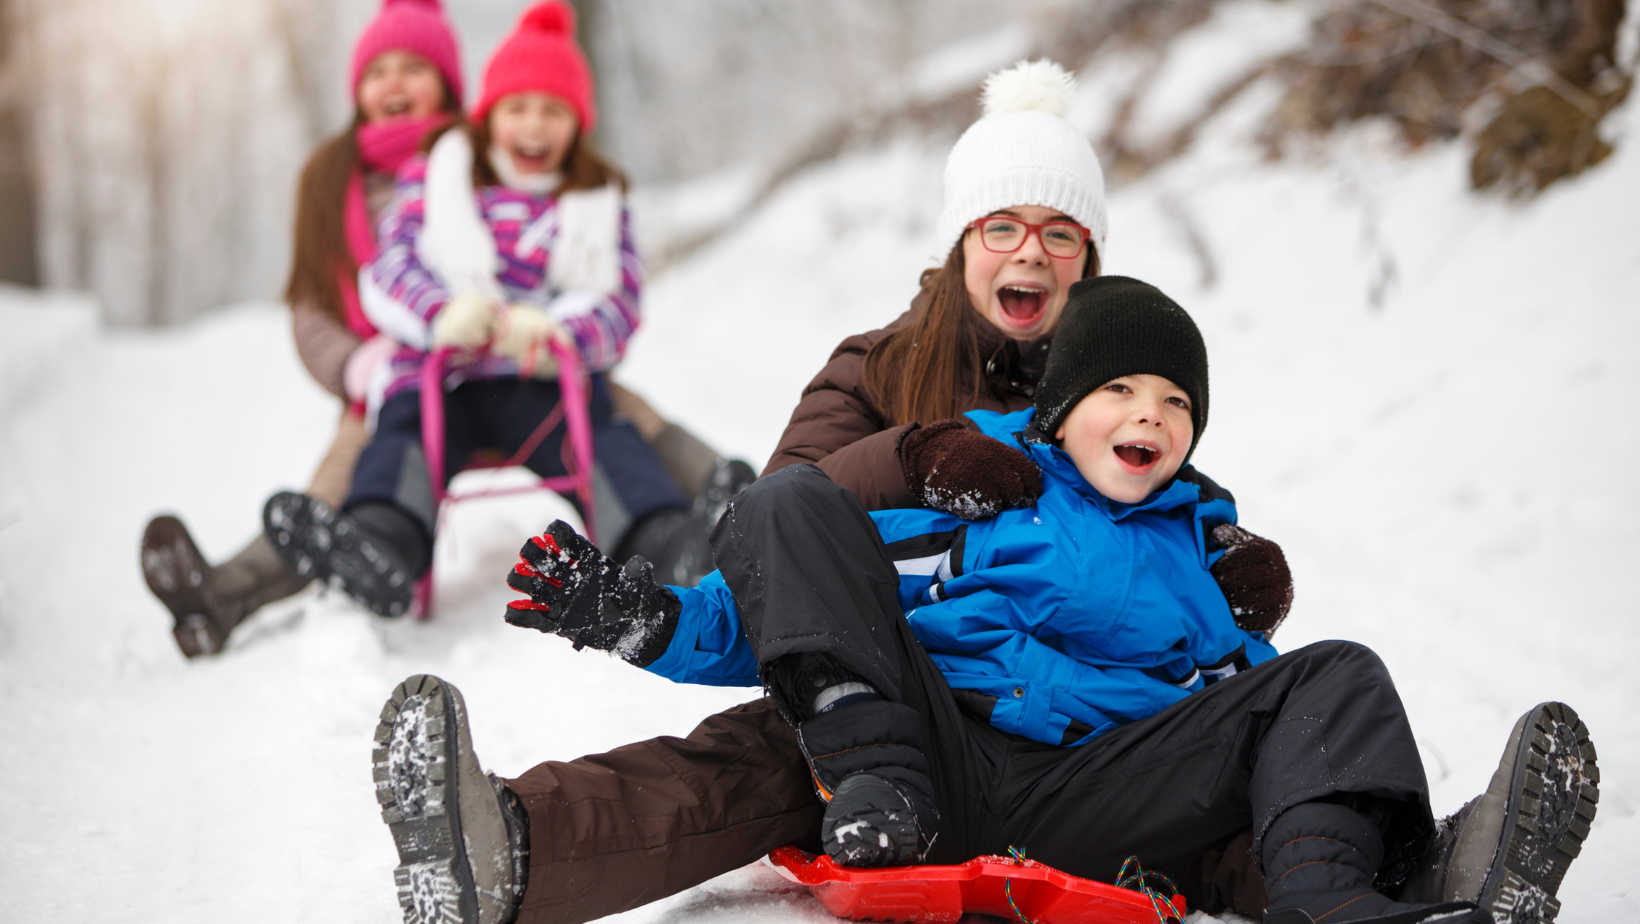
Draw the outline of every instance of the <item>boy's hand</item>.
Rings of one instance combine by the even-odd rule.
[[[913,430],[905,435],[898,453],[904,474],[913,494],[925,505],[972,521],[992,517],[1006,509],[1033,505],[1042,493],[1041,472],[1025,453],[976,431],[960,420],[946,419]]]
[[[572,641],[578,651],[583,646],[616,653],[629,662],[644,667],[664,654],[675,630],[681,605],[675,593],[655,582],[651,565],[636,555],[621,568],[566,523],[558,519],[544,534],[525,542],[518,563],[508,577],[509,586],[529,595],[529,599],[510,602],[506,614],[508,623],[559,635]]]
[[[1221,524],[1212,530],[1213,539],[1225,552],[1210,570],[1229,604],[1236,624],[1245,630],[1263,632],[1268,638],[1287,616],[1293,599],[1293,582],[1284,554],[1277,544],[1231,524]]]

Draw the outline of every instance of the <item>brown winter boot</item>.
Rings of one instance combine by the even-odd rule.
[[[260,536],[231,560],[213,568],[203,558],[184,525],[174,516],[159,516],[150,521],[143,536],[140,561],[148,586],[174,616],[173,634],[182,652],[189,658],[218,653],[234,627],[262,605],[294,594],[308,583],[284,566],[266,539]]]
[[[1452,816],[1439,822],[1436,838],[1400,896],[1403,902],[1475,901],[1498,924],[1553,921],[1561,908],[1555,896],[1571,861],[1579,855],[1597,808],[1599,773],[1588,729],[1569,706],[1560,703],[1543,703],[1523,715],[1512,730],[1499,765],[1486,791]]]
[[[287,568],[264,533],[258,536],[240,552],[228,561],[213,567],[206,588],[207,603],[222,622],[231,626],[236,625],[265,605],[293,595],[305,588],[310,581]]]
[[[372,765],[378,801],[401,861],[394,873],[405,924],[508,924],[516,919],[529,871],[528,815],[515,795],[499,779],[483,770],[474,752],[463,697],[454,686],[432,675],[414,675],[396,687],[384,706],[375,732]]]

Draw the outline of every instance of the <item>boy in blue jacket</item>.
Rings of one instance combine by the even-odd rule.
[[[510,606],[508,621],[565,636],[681,682],[763,686],[795,734],[796,752],[821,803],[820,844],[838,863],[854,866],[957,862],[1014,848],[1075,875],[1110,881],[1129,855],[1173,877],[1199,903],[1205,857],[1251,825],[1251,853],[1266,876],[1266,922],[1522,921],[1553,918],[1555,889],[1589,829],[1598,778],[1586,729],[1567,706],[1544,703],[1518,723],[1491,789],[1435,832],[1421,760],[1401,703],[1381,660],[1360,645],[1328,641],[1279,657],[1262,634],[1240,629],[1208,569],[1220,555],[1211,536],[1237,518],[1232,499],[1185,465],[1208,422],[1206,346],[1189,315],[1151,285],[1103,276],[1075,284],[1032,410],[1006,416],[974,411],[967,425],[1024,450],[1043,472],[1038,503],[974,523],[932,510],[867,511],[814,465],[788,467],[760,480],[735,500],[712,538],[718,570],[693,589],[661,587],[640,558],[618,567],[561,521],[528,545],[510,583],[531,596]],[[632,796],[568,799],[552,790],[576,763],[543,766],[504,786],[489,826],[563,859],[610,849]],[[598,880],[600,867],[516,863],[519,921],[584,921],[574,902],[545,896],[632,887]],[[745,863],[744,853],[699,857],[745,819],[685,830],[694,807],[661,824],[657,843],[621,847],[662,850],[669,838],[696,838],[690,875]],[[447,697],[460,717],[459,695],[434,678],[414,678],[389,705],[378,737],[396,741],[414,697]],[[731,806],[766,798],[756,785],[718,792],[711,774],[684,767],[678,777],[699,781],[681,800]],[[482,777],[464,744],[451,780]],[[618,751],[589,762],[620,777]],[[646,781],[629,777],[615,788],[641,790]],[[466,741],[459,721],[445,738]],[[378,766],[393,780],[387,748]]]

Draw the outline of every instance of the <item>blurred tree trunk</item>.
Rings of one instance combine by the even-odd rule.
[[[23,106],[26,102],[19,90],[20,81],[13,66],[13,10],[10,0],[0,0],[0,281],[29,285],[39,285],[39,269],[35,243],[36,217],[31,174],[24,128]]]
[[[33,164],[40,278],[49,286],[86,290],[97,296],[109,324],[146,325],[178,322],[236,301],[276,298],[288,266],[296,176],[316,134],[326,128],[322,94],[300,78],[304,59],[325,57],[323,30],[316,42],[286,28],[294,21],[323,20],[320,0],[246,0],[198,5],[165,21],[149,3],[126,0],[0,0],[10,4],[11,74],[26,105],[26,135]]]

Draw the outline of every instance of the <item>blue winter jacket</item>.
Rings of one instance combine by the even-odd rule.
[[[1010,510],[978,523],[927,509],[893,509],[871,513],[900,575],[899,601],[916,636],[966,707],[983,713],[1000,729],[1055,745],[1077,745],[1129,721],[1146,718],[1209,684],[1276,655],[1262,636],[1238,629],[1209,568],[1220,553],[1209,551],[1203,537],[1215,524],[1237,520],[1229,497],[1202,498],[1199,485],[1177,478],[1138,504],[1111,502],[1085,481],[1063,449],[1023,439],[1034,409],[1003,415],[979,410],[968,413],[986,434],[1025,450],[1043,471],[1044,492],[1035,507]],[[716,571],[694,589],[674,588],[683,604],[670,649],[647,669],[676,681],[734,686],[758,684],[757,667],[728,587]]]

